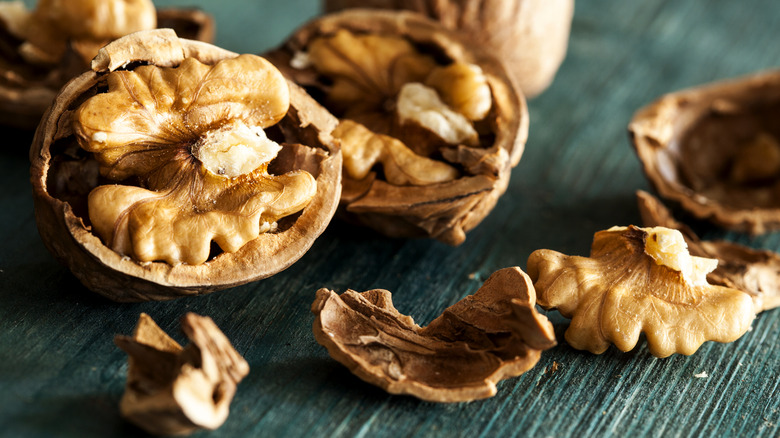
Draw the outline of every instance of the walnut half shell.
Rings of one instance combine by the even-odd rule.
[[[390,291],[372,290],[360,293],[349,290],[340,295],[328,289],[320,289],[311,310],[316,314],[313,330],[316,340],[327,349],[332,357],[346,366],[357,376],[394,394],[408,394],[425,400],[439,402],[461,402],[490,397],[496,394],[496,382],[525,373],[536,364],[542,351],[551,348],[556,344],[552,324],[535,310],[535,291],[528,276],[518,268],[506,268],[493,273],[475,294],[467,297],[447,309],[426,327],[419,327],[411,317],[400,314],[393,306]]]
[[[770,71],[750,76],[706,85],[665,95],[636,113],[628,127],[633,143],[648,178],[661,197],[679,204],[697,218],[708,219],[725,228],[758,234],[780,228],[780,113],[780,71]]]
[[[330,133],[337,121],[297,86],[288,82],[266,61],[253,55],[239,55],[206,44],[178,38],[170,29],[135,33],[105,46],[93,62],[91,69],[65,86],[38,128],[31,150],[31,170],[38,227],[45,244],[87,287],[117,301],[164,299],[213,291],[268,277],[282,270],[300,258],[324,230],[337,207],[340,190],[341,155]]]
[[[412,12],[355,9],[327,15],[311,21],[298,30],[278,49],[266,55],[287,75],[307,90],[343,122],[334,134],[342,140],[344,157],[344,186],[340,211],[342,217],[372,228],[392,237],[431,237],[452,245],[463,243],[466,232],[479,224],[492,209],[507,187],[511,170],[520,160],[527,137],[529,121],[524,97],[502,63],[480,47],[474,46],[437,22]]]

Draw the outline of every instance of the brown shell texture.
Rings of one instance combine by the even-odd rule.
[[[637,191],[637,197],[643,224],[648,227],[660,226],[681,231],[691,255],[717,259],[719,263],[716,269],[706,277],[710,283],[738,289],[751,295],[756,313],[780,307],[780,254],[766,250],[758,250],[731,242],[719,240],[713,241],[701,240],[689,227],[675,219],[667,208],[655,197],[645,191]]]
[[[328,349],[329,354],[360,378],[393,394],[408,394],[424,400],[438,402],[463,402],[495,396],[497,381],[523,374],[536,364],[542,351],[556,345],[552,324],[535,310],[535,291],[527,275],[518,268],[506,268],[493,273],[475,294],[467,297],[447,309],[426,327],[417,326],[411,317],[400,314],[393,306],[390,291],[372,290],[361,293],[349,290],[340,295],[328,289],[320,289],[311,310],[316,314],[313,330],[316,340]]]
[[[280,122],[273,127],[275,136],[285,145],[268,167],[275,175],[296,170],[308,171],[316,180],[317,193],[301,213],[281,220],[276,231],[264,233],[235,252],[221,252],[202,264],[171,264],[157,261],[140,263],[107,247],[93,231],[86,213],[87,194],[102,180],[94,157],[79,148],[73,131],[73,112],[88,98],[105,90],[105,78],[110,71],[143,64],[175,68],[186,58],[194,58],[205,64],[213,64],[239,55],[205,43],[178,38],[172,30],[154,30],[136,33],[118,40],[103,48],[93,62],[92,69],[69,82],[62,90],[38,127],[30,152],[32,182],[38,228],[45,245],[88,288],[116,301],[162,300],[211,292],[268,277],[284,269],[299,259],[325,229],[336,210],[340,194],[341,156],[338,146],[330,134],[338,121],[298,87],[289,81],[290,108]]]
[[[0,19],[0,44],[6,47],[0,56],[0,100],[0,118],[6,126],[32,130],[36,128],[46,110],[53,102],[59,90],[71,79],[89,68],[74,46],[69,45],[60,63],[47,67],[28,63],[15,53],[23,42],[13,35],[4,22]],[[214,20],[209,14],[197,9],[175,8],[157,9],[157,20],[158,28],[172,28],[180,37],[211,43],[214,36]],[[95,50],[109,41],[105,41],[94,48]]]
[[[410,10],[432,17],[449,29],[464,33],[477,44],[493,48],[507,65],[526,97],[535,97],[544,91],[551,83],[566,54],[574,7],[574,0],[325,0],[325,11],[333,12],[349,8],[373,8]]]
[[[283,72],[315,96],[323,96],[321,79],[311,66],[296,66],[296,56],[307,52],[313,40],[332,36],[345,30],[357,35],[373,35],[395,37],[409,42],[434,58],[479,66],[484,73],[492,94],[492,106],[488,115],[477,123],[488,133],[477,147],[470,147],[463,144],[442,148],[439,159],[460,169],[460,177],[449,181],[425,185],[397,185],[389,183],[381,172],[372,172],[363,179],[344,178],[340,211],[342,218],[370,227],[390,237],[431,237],[451,245],[457,245],[465,241],[465,233],[479,224],[494,207],[508,185],[511,170],[520,160],[527,138],[529,120],[525,99],[503,65],[485,51],[474,47],[436,22],[416,13],[357,9],[327,15],[314,20],[300,28],[279,48],[265,55]]]
[[[187,434],[200,429],[215,429],[222,425],[228,416],[230,404],[236,392],[238,383],[249,373],[249,365],[211,319],[191,313],[186,314],[181,321],[182,330],[191,342],[184,348],[171,338],[146,314],[142,313],[132,336],[116,335],[114,342],[129,355],[126,387],[120,403],[120,411],[122,416],[148,432],[157,435]]]
[[[628,127],[634,146],[649,180],[661,197],[679,204],[697,218],[708,219],[725,228],[757,234],[780,229],[780,122],[780,71],[769,71],[741,78],[706,85],[665,95],[636,113]]]

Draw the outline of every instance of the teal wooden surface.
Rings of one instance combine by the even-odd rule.
[[[0,168],[0,437],[74,437],[143,436],[143,432],[119,418],[118,405],[125,379],[127,356],[112,344],[114,333],[130,333],[140,312],[147,312],[179,341],[178,320],[188,310],[212,317],[252,366],[249,376],[240,384],[227,423],[216,432],[200,432],[196,436],[708,436],[780,437],[780,309],[759,314],[750,332],[732,344],[706,343],[694,356],[656,359],[642,345],[627,354],[612,348],[600,356],[573,350],[561,339],[568,322],[551,311],[560,345],[544,353],[538,365],[523,376],[502,382],[494,399],[445,406],[388,394],[356,379],[312,339],[310,305],[318,288],[390,289],[398,309],[423,324],[478,287],[490,273],[505,266],[524,266],[529,253],[542,247],[585,256],[595,230],[639,222],[633,191],[649,188],[627,139],[626,126],[633,112],[664,92],[780,65],[780,5],[776,0],[608,1],[578,1],[568,56],[551,89],[530,103],[531,129],[526,152],[496,210],[456,249],[431,241],[396,241],[334,223],[297,264],[271,279],[208,295],[162,303],[114,304],[84,289],[42,246],[35,227],[28,175],[29,133],[4,130]],[[239,52],[260,52],[278,43],[297,25],[318,12],[316,0],[258,1],[156,1],[158,5],[199,4],[218,18],[217,44]],[[780,250],[780,232],[751,238],[698,223],[697,228],[705,237],[723,237],[756,247]],[[693,377],[705,371],[709,378]]]

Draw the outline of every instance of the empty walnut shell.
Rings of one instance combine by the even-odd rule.
[[[780,94],[780,71],[772,71],[668,94],[637,112],[629,126],[629,131],[646,175],[661,197],[678,203],[697,218],[708,219],[725,228],[757,234],[780,228]]]
[[[19,53],[25,42],[12,32],[14,26],[0,18],[0,97],[0,124],[23,129],[34,129],[60,89],[67,81],[89,68],[89,61],[96,53],[99,47],[109,40],[90,41],[86,44],[69,41],[63,56],[59,61],[49,64],[37,64],[29,62]],[[174,8],[156,10],[157,28],[171,28],[182,38],[211,42],[214,36],[214,22],[210,15],[198,9]]]
[[[392,237],[432,237],[453,246],[465,241],[465,232],[479,224],[492,209],[507,187],[511,170],[519,161],[526,142],[529,122],[525,99],[503,65],[481,47],[473,46],[436,22],[413,12],[354,9],[324,16],[310,22],[298,30],[279,48],[265,55],[280,69],[340,118],[365,124],[389,144],[400,138],[407,147],[423,157],[455,169],[456,178],[419,185],[392,182],[387,168],[376,166],[366,175],[353,176],[345,171],[340,211],[345,218],[372,228]],[[426,89],[419,82],[438,80],[439,92],[460,88],[446,85],[455,77],[473,79],[474,71],[479,78],[475,83],[485,84],[489,110],[483,119],[474,121],[471,133],[450,143],[440,142],[418,125],[397,127],[403,86],[414,83],[417,88]],[[434,174],[449,175],[451,170],[429,168],[419,173],[430,176]],[[342,136],[345,166],[354,160]],[[330,50],[329,54],[315,58],[314,51],[324,46]],[[315,63],[317,58],[331,64],[327,73]],[[350,98],[348,105],[336,100],[335,94]],[[388,159],[397,163],[407,158],[396,155]],[[356,83],[350,85],[343,77],[352,77]],[[332,65],[344,59],[349,60],[337,66]],[[364,153],[376,157],[378,151]]]
[[[565,56],[574,9],[574,0],[325,0],[325,10],[331,12],[349,8],[374,8],[411,10],[434,18],[448,28],[468,35],[470,39],[486,47],[491,47],[506,64],[527,97],[533,97],[541,93],[549,86]]]
[[[274,175],[308,173],[316,184],[316,192],[303,210],[280,220],[270,232],[262,233],[233,252],[213,247],[206,263],[191,264],[154,261],[139,262],[107,246],[96,233],[88,215],[87,196],[97,185],[116,184],[109,181],[95,155],[80,147],[74,131],[77,121],[74,115],[86,100],[107,91],[106,79],[112,71],[169,67],[201,65],[200,71],[223,60],[239,59],[236,54],[207,44],[178,38],[172,30],[155,30],[136,33],[119,39],[103,48],[93,62],[92,69],[69,82],[61,91],[38,127],[30,152],[32,182],[38,228],[45,245],[88,288],[116,301],[160,300],[210,292],[268,277],[286,268],[300,258],[324,230],[336,210],[340,193],[341,154],[330,133],[337,121],[298,86],[283,79],[279,83],[289,86],[289,108],[278,123],[266,129],[267,136],[281,144],[281,149],[267,167]],[[201,114],[218,117],[233,110],[225,105],[241,105],[241,96],[234,96],[236,88],[230,88],[231,98],[239,100],[235,104],[217,99],[211,106],[201,107]],[[147,112],[174,102],[189,102],[163,93],[154,96],[159,105],[145,106]],[[200,99],[222,89],[217,83],[198,95]],[[169,120],[174,130],[179,129],[170,113],[149,120]],[[105,142],[106,134],[99,131],[91,136],[92,141]],[[191,162],[192,150],[182,148],[178,154]],[[125,136],[146,138],[144,131],[119,133]],[[151,77],[159,84],[164,83],[159,74]],[[129,154],[129,163],[143,155]],[[195,189],[186,196],[197,197],[199,192]],[[168,77],[180,70],[168,69]],[[235,78],[243,76],[240,70],[234,73]],[[97,115],[110,113],[109,108]],[[193,205],[191,214],[197,214]]]
[[[731,242],[721,240],[709,241],[700,239],[688,226],[675,220],[670,211],[655,197],[644,191],[637,191],[639,208],[643,223],[647,227],[663,227],[679,230],[684,238],[690,253],[694,256],[718,259],[718,267],[707,275],[707,280],[712,284],[738,289],[749,294],[753,300],[755,313],[780,307],[780,254],[765,250],[758,250]]]
[[[475,294],[467,297],[447,309],[426,327],[419,327],[411,317],[400,314],[392,304],[391,293],[385,290],[372,290],[360,293],[349,290],[340,295],[328,289],[320,289],[311,310],[316,314],[313,330],[316,340],[328,349],[329,354],[360,378],[393,394],[408,394],[428,401],[443,402],[461,402],[495,396],[497,382],[526,372],[538,362],[541,352],[556,345],[552,324],[535,309],[536,295],[530,278],[517,267],[502,269],[492,274]]]

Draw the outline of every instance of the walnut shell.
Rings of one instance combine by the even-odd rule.
[[[780,228],[780,124],[776,123],[780,115],[780,71],[771,71],[732,80],[714,83],[665,95],[636,113],[628,127],[636,151],[642,163],[646,175],[661,197],[678,203],[697,218],[708,219],[723,227],[757,234]]]
[[[325,0],[325,9],[329,12],[350,8],[404,9],[422,13],[439,21],[447,28],[464,33],[477,44],[492,48],[507,65],[526,96],[530,98],[539,95],[550,85],[566,54],[574,7],[574,0],[362,0]]]
[[[88,60],[95,54],[86,52],[97,49],[109,41],[103,41],[98,45],[92,41],[85,47],[76,43],[70,43],[62,59],[57,63],[49,66],[35,65],[24,60],[17,52],[24,42],[10,31],[11,26],[0,19],[0,41],[7,48],[0,53],[0,117],[3,125],[32,130],[37,126],[46,110],[52,103],[59,89],[69,80],[89,68]],[[198,9],[174,8],[156,10],[157,28],[171,28],[183,38],[209,42],[213,42],[214,32],[214,21],[210,15]]]
[[[330,133],[338,122],[300,88],[288,81],[290,106],[280,122],[269,129],[268,134],[284,143],[279,155],[267,166],[275,175],[294,170],[308,171],[316,180],[316,193],[301,213],[281,219],[275,232],[261,234],[234,252],[221,252],[200,264],[172,264],[156,261],[141,263],[108,248],[93,230],[87,214],[87,194],[102,181],[95,157],[78,146],[74,129],[74,110],[96,93],[105,93],[107,74],[118,69],[133,69],[141,65],[176,67],[189,57],[211,66],[221,60],[236,58],[237,54],[204,43],[178,38],[171,29],[140,32],[124,37],[104,47],[94,61],[91,70],[73,79],[61,91],[38,127],[30,152],[33,190],[38,227],[46,247],[90,289],[116,301],[160,300],[211,292],[268,277],[288,267],[303,255],[327,226],[337,207],[340,193],[341,154]]]
[[[478,144],[431,145],[430,138],[405,125],[390,135],[404,135],[420,141],[403,141],[419,155],[432,157],[457,168],[460,176],[452,180],[424,185],[403,185],[390,183],[379,169],[362,178],[354,178],[345,173],[340,212],[342,217],[372,228],[390,237],[432,237],[453,246],[465,241],[465,232],[479,224],[492,209],[507,187],[512,167],[519,162],[526,142],[529,122],[525,99],[503,65],[492,56],[465,41],[433,20],[412,12],[355,9],[327,15],[314,20],[299,29],[279,48],[265,55],[288,76],[304,87],[338,117],[370,119],[367,111],[356,107],[337,108],[328,99],[326,91],[332,83],[308,62],[307,54],[317,40],[336,37],[345,31],[358,36],[394,39],[410,44],[416,52],[390,64],[392,68],[382,82],[394,84],[394,75],[405,77],[400,69],[407,69],[406,78],[420,77],[418,70],[431,67],[422,65],[422,58],[428,57],[441,65],[460,63],[479,67],[487,80],[493,105],[485,118],[474,123],[480,135]],[[375,59],[398,48],[364,49],[372,54],[358,59]],[[377,111],[396,111],[398,104],[380,104]],[[376,65],[372,72],[380,76],[389,70]],[[365,101],[383,101],[375,95],[369,95]],[[345,165],[350,160],[344,145]],[[352,103],[365,104],[359,98]],[[383,117],[398,117],[392,114]]]
[[[462,402],[490,397],[496,394],[496,382],[517,376],[531,369],[538,361],[542,352],[556,345],[552,324],[535,309],[536,293],[529,277],[516,266],[494,272],[476,292],[444,310],[442,314],[425,327],[418,326],[411,317],[399,313],[393,305],[390,291],[379,289],[360,292],[348,290],[340,295],[325,288],[319,290],[311,309],[316,316],[313,327],[314,338],[328,349],[329,354],[360,378],[393,394],[408,394],[424,400],[438,402]]]

